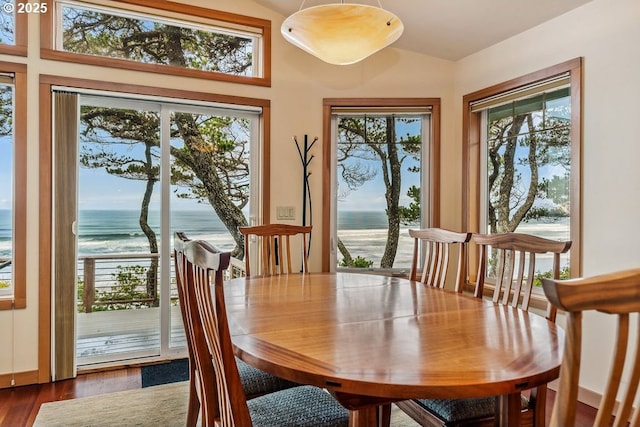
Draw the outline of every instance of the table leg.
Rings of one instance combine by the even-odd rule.
[[[376,406],[369,406],[356,410],[349,410],[349,427],[370,427],[374,426],[381,427],[389,427],[390,423],[391,408],[391,404],[389,403]]]
[[[497,427],[503,427],[518,426],[520,425],[521,411],[521,396],[519,392],[506,395],[496,396],[496,406],[494,424]]]

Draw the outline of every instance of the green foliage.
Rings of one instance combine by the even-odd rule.
[[[551,270],[550,270],[543,273],[539,272],[535,275],[533,283],[533,287],[542,287],[542,278],[552,278],[553,275]],[[559,279],[564,280],[570,278],[570,269],[568,264],[560,269]]]
[[[6,288],[10,287],[10,283],[7,281],[0,281],[0,288]]]
[[[405,225],[415,224],[419,224],[420,220],[420,189],[414,185],[407,190],[407,195],[414,200],[409,204],[409,207],[401,206],[398,207],[401,222]]]
[[[139,265],[126,266],[118,265],[116,272],[110,274],[115,280],[114,285],[104,291],[98,290],[95,300],[96,304],[92,305],[92,312],[100,311],[123,310],[135,308],[145,308],[150,306],[153,301],[147,301],[149,297],[146,292],[147,272],[147,268]],[[78,308],[78,312],[86,312],[85,308],[82,304],[84,293],[84,282],[79,279],[77,288]]]
[[[76,301],[78,302],[77,306],[77,310],[79,313],[83,313],[87,311],[86,310],[83,303],[84,299],[84,281],[78,277],[78,281],[76,289]]]
[[[117,272],[111,274],[115,279],[115,285],[111,287],[111,291],[98,292],[98,301],[104,302],[109,301],[121,301],[136,300],[148,298],[147,293],[137,289],[145,289],[146,285],[146,268],[140,265],[124,266],[117,265]],[[140,303],[126,303],[124,308],[130,308],[129,304],[135,305]],[[124,304],[116,304],[117,307]]]
[[[347,263],[344,259],[340,262],[340,266],[343,267],[365,268],[369,268],[373,265],[373,261],[368,260],[360,256],[357,256],[356,258],[351,261],[353,262]]]

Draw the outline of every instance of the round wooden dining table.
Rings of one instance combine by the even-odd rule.
[[[384,407],[387,412],[391,402],[414,398],[455,398],[495,396],[498,412],[496,424],[506,426],[520,425],[520,392],[558,378],[563,338],[562,330],[541,316],[476,298],[472,296],[427,286],[401,278],[376,275],[337,272],[236,278],[225,283],[225,298],[233,343],[238,357],[257,368],[293,381],[325,388],[344,406],[350,410],[350,425],[384,425]]]

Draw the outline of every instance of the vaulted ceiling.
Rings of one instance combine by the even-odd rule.
[[[392,46],[448,60],[458,60],[583,5],[591,0],[379,0],[348,1],[348,2],[380,6],[394,13],[403,21],[405,29],[400,39]],[[255,0],[255,2],[287,16],[300,9],[318,5],[339,2],[335,0]],[[279,28],[274,28],[274,33],[279,33]]]

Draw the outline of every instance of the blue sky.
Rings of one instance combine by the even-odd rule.
[[[376,176],[371,180],[366,182],[362,186],[355,190],[350,191],[346,197],[339,199],[338,206],[338,210],[361,211],[382,210],[386,209],[385,188],[382,171],[379,161],[370,161],[371,168],[377,171]],[[400,200],[400,205],[407,206],[412,200],[406,194],[408,188],[412,185],[420,186],[420,174],[407,172],[407,165],[417,163],[408,159],[403,163],[402,188]],[[340,191],[346,187],[345,183],[339,186]],[[341,181],[340,176],[337,181]]]
[[[338,189],[339,195],[338,206],[338,210],[353,211],[383,211],[388,207],[385,198],[385,187],[383,176],[381,163],[379,159],[369,161],[349,159],[347,162],[352,162],[356,161],[363,165],[366,165],[365,170],[370,171],[376,171],[375,177],[356,189],[349,191],[338,172]],[[409,172],[407,168],[411,167],[420,166],[418,161],[408,155],[403,161],[401,170],[402,176],[400,202],[400,206],[407,206],[413,201],[406,194],[409,187],[413,185],[421,188],[421,182],[420,173]],[[397,120],[395,125],[398,136],[404,136],[408,134],[414,136],[420,136],[423,121],[419,119],[407,122],[402,120]],[[408,119],[415,119],[417,116],[409,116]],[[339,197],[346,192],[348,194],[344,197]],[[422,173],[427,172],[423,168]],[[401,155],[405,155],[401,151]]]
[[[125,179],[109,175],[102,169],[94,169],[80,168],[79,209],[139,209],[145,186],[145,182]],[[346,198],[340,201],[340,210],[384,210],[386,206],[384,195],[385,189],[380,169],[375,178],[368,182],[358,189],[350,192]],[[403,190],[401,196],[401,205],[408,205],[411,200],[406,195],[406,189],[411,185],[420,185],[420,173],[404,173],[403,178]],[[207,204],[199,204],[193,200],[178,199],[172,196],[171,204],[178,203],[182,209],[198,209],[209,210],[212,208]],[[154,193],[154,202],[159,208],[159,184],[155,184]],[[319,202],[321,194],[311,194],[315,202]],[[319,163],[311,163],[311,169],[320,167]],[[374,168],[379,169],[379,162],[372,162]]]
[[[139,209],[141,205],[146,183],[142,181],[125,179],[107,174],[103,169],[96,169],[80,168],[79,198],[79,210],[90,209],[107,210],[111,209],[122,210]],[[172,194],[170,203],[174,207],[180,205],[180,209],[199,210],[211,210],[211,205],[199,203],[194,200],[179,199]],[[160,184],[156,182],[151,204],[151,210],[160,210]]]

